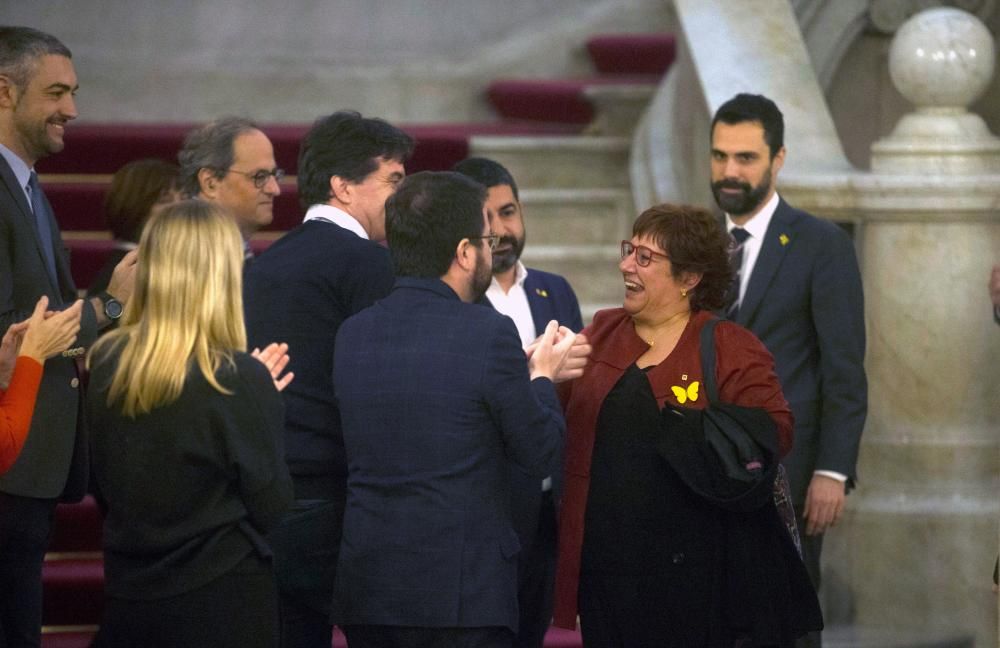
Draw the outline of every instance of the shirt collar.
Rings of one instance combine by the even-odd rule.
[[[747,221],[742,227],[753,237],[761,241],[766,233],[770,222],[779,204],[780,198],[776,191],[759,212]],[[731,217],[727,212],[726,217],[726,230],[731,232],[734,227],[738,227],[733,222]]]
[[[515,278],[512,287],[516,285],[522,288],[529,272],[520,260],[516,262],[515,269]],[[503,292],[503,290],[498,281],[495,275],[494,275],[491,281],[491,286],[496,288]]]
[[[11,150],[2,144],[0,144],[0,153],[7,162],[19,184],[22,189],[27,186],[30,178],[31,168],[16,154]]]
[[[311,220],[324,220],[335,224],[354,233],[360,237],[367,240],[371,238],[359,222],[352,216],[345,211],[331,205],[323,204],[316,204],[309,207],[304,218],[303,222],[307,222]]]

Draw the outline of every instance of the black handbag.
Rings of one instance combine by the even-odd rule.
[[[801,545],[785,471],[778,459],[777,428],[769,414],[761,408],[751,408],[720,402],[716,379],[715,328],[719,320],[715,317],[704,324],[700,335],[700,352],[704,391],[709,405],[702,410],[666,406],[661,413],[661,424],[665,432],[658,440],[658,451],[689,488],[715,505],[731,511],[746,512],[762,507],[772,498],[780,518],[801,555]]]

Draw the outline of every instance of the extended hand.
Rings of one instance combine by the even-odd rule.
[[[814,474],[807,491],[806,500],[803,512],[803,517],[806,522],[805,535],[816,535],[824,533],[830,526],[835,526],[842,516],[846,499],[845,484],[839,480],[823,475]]]
[[[124,305],[131,298],[134,288],[137,258],[137,250],[132,250],[127,253],[114,269],[108,285],[107,292]]]
[[[8,386],[13,373],[17,355],[25,332],[28,325],[28,319],[10,326],[0,342],[0,388],[5,390]]]
[[[251,353],[252,356],[262,362],[270,373],[276,389],[280,392],[294,379],[294,373],[290,372],[279,378],[279,377],[286,367],[290,359],[287,353],[289,346],[285,343],[271,343],[262,351],[256,348]]]
[[[577,336],[569,329],[565,327],[559,327],[558,322],[552,319],[547,326],[543,335],[531,345],[527,351],[530,377],[534,379],[540,377],[544,377],[554,380],[559,376]]]

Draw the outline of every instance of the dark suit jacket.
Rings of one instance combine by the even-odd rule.
[[[583,330],[582,316],[576,295],[565,278],[559,275],[528,267],[524,286],[537,335],[543,334],[548,322],[554,319],[576,332]],[[511,482],[513,523],[522,545],[527,546],[532,542],[537,531],[542,497],[539,480],[515,464],[511,468]],[[553,478],[553,493],[557,502],[562,482],[562,456],[555,458],[549,475]],[[483,301],[488,304],[488,298]]]
[[[852,240],[840,227],[793,208],[781,200],[768,228],[736,319],[738,323],[751,330],[774,356],[777,373],[795,419],[795,445],[785,462],[796,506],[801,506],[814,469],[828,469],[847,475],[851,484],[855,480],[858,449],[867,411],[867,382],[864,368],[865,332],[862,283]]]
[[[561,449],[564,424],[552,382],[544,378],[530,381],[518,334],[511,320],[482,305],[464,303],[439,279],[399,278],[391,295],[343,324],[337,337],[334,377],[348,459],[348,493],[332,620],[336,623],[434,627],[505,626],[516,630],[518,622],[516,557],[520,544],[511,526],[508,459],[520,465],[540,481]]]
[[[293,479],[305,477],[333,477],[341,492],[346,471],[338,412],[333,394],[332,378],[335,336],[342,322],[389,293],[394,282],[388,250],[333,223],[314,220],[299,225],[273,244],[246,269],[244,293],[248,346],[261,348],[273,341],[288,342],[290,359],[288,370],[295,373],[295,379],[282,393],[286,409],[285,438],[286,456]],[[326,499],[339,493],[317,493],[308,498]]]
[[[58,356],[46,362],[29,435],[20,456],[12,468],[0,478],[0,491],[26,497],[79,499],[85,492],[87,480],[87,446],[81,412],[81,390],[75,360]],[[0,335],[12,324],[29,317],[39,297],[48,295],[51,309],[60,309],[71,304],[76,297],[76,290],[70,272],[68,256],[61,240],[57,223],[53,219],[50,225],[52,240],[45,242],[39,240],[33,214],[23,191],[5,159],[0,156]],[[89,303],[85,303],[82,313],[80,331],[75,345],[89,346],[97,336],[96,314]],[[47,270],[42,251],[42,244],[55,246],[57,282],[53,283]]]

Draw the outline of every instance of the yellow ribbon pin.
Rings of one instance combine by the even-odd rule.
[[[779,237],[779,240],[782,246],[784,246],[788,244],[790,240],[790,239],[786,234],[782,233]]]
[[[548,294],[546,290],[542,289],[536,288],[535,293],[540,296],[547,298]]]

